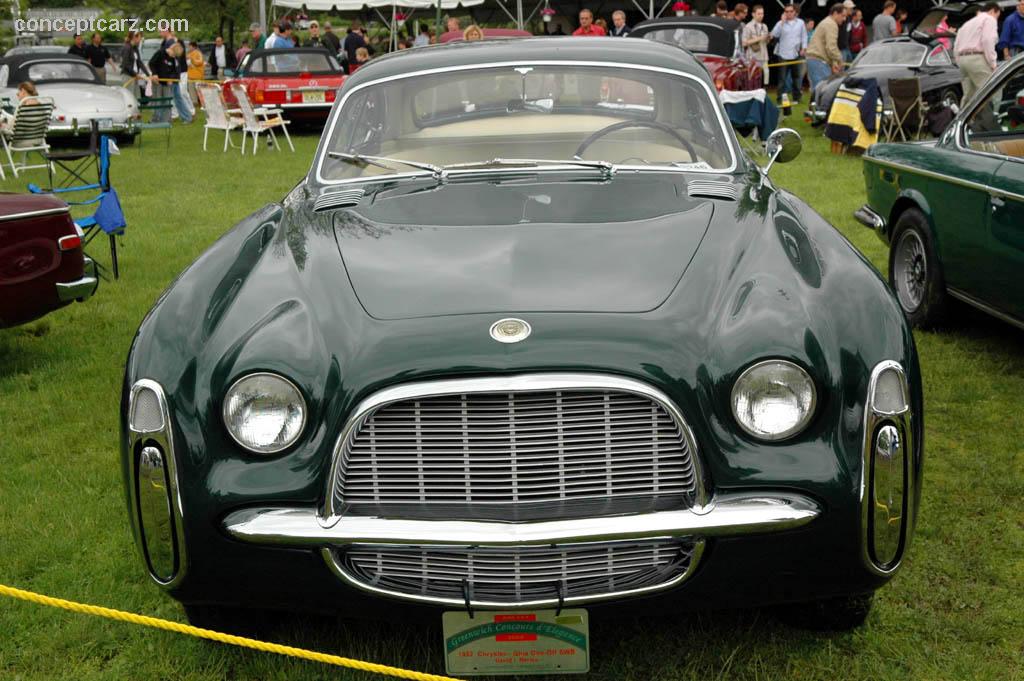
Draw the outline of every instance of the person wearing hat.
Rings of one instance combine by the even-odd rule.
[[[842,54],[844,62],[848,63],[852,61],[853,55],[850,46],[852,23],[850,19],[856,6],[853,0],[844,0],[842,4],[845,15],[845,20],[841,26],[837,40],[839,49]]]
[[[318,21],[313,20],[308,23],[309,33],[309,37],[302,45],[308,47],[326,47],[326,46],[320,33],[320,27]]]
[[[339,38],[333,31],[332,25],[329,21],[325,21],[323,25],[323,32],[322,41],[324,46],[333,54],[337,55],[341,48],[341,41]]]
[[[266,40],[266,36],[263,35],[262,28],[259,23],[253,22],[249,28],[252,40],[252,49],[258,50],[264,48]]]

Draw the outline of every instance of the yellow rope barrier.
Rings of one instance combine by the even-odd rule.
[[[449,677],[419,672],[327,654],[295,647],[265,642],[244,637],[226,634],[167,620],[52,597],[0,584],[0,595],[37,604],[105,618],[174,632],[265,652],[272,653],[378,674],[419,681],[460,681]]]

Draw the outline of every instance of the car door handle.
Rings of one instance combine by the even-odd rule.
[[[990,195],[990,199],[993,212],[996,212],[1001,207],[1005,206],[1005,201],[1001,197],[994,195]]]

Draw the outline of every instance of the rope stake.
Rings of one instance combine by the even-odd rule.
[[[178,633],[260,651],[378,674],[417,681],[460,681],[449,677],[419,672],[278,644],[227,634],[167,620],[48,596],[0,584],[0,595],[32,603]]]

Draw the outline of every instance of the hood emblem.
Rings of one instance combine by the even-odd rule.
[[[503,343],[516,343],[525,340],[530,334],[532,330],[530,325],[526,321],[514,318],[506,318],[497,321],[492,324],[490,328],[490,336],[496,341]]]

